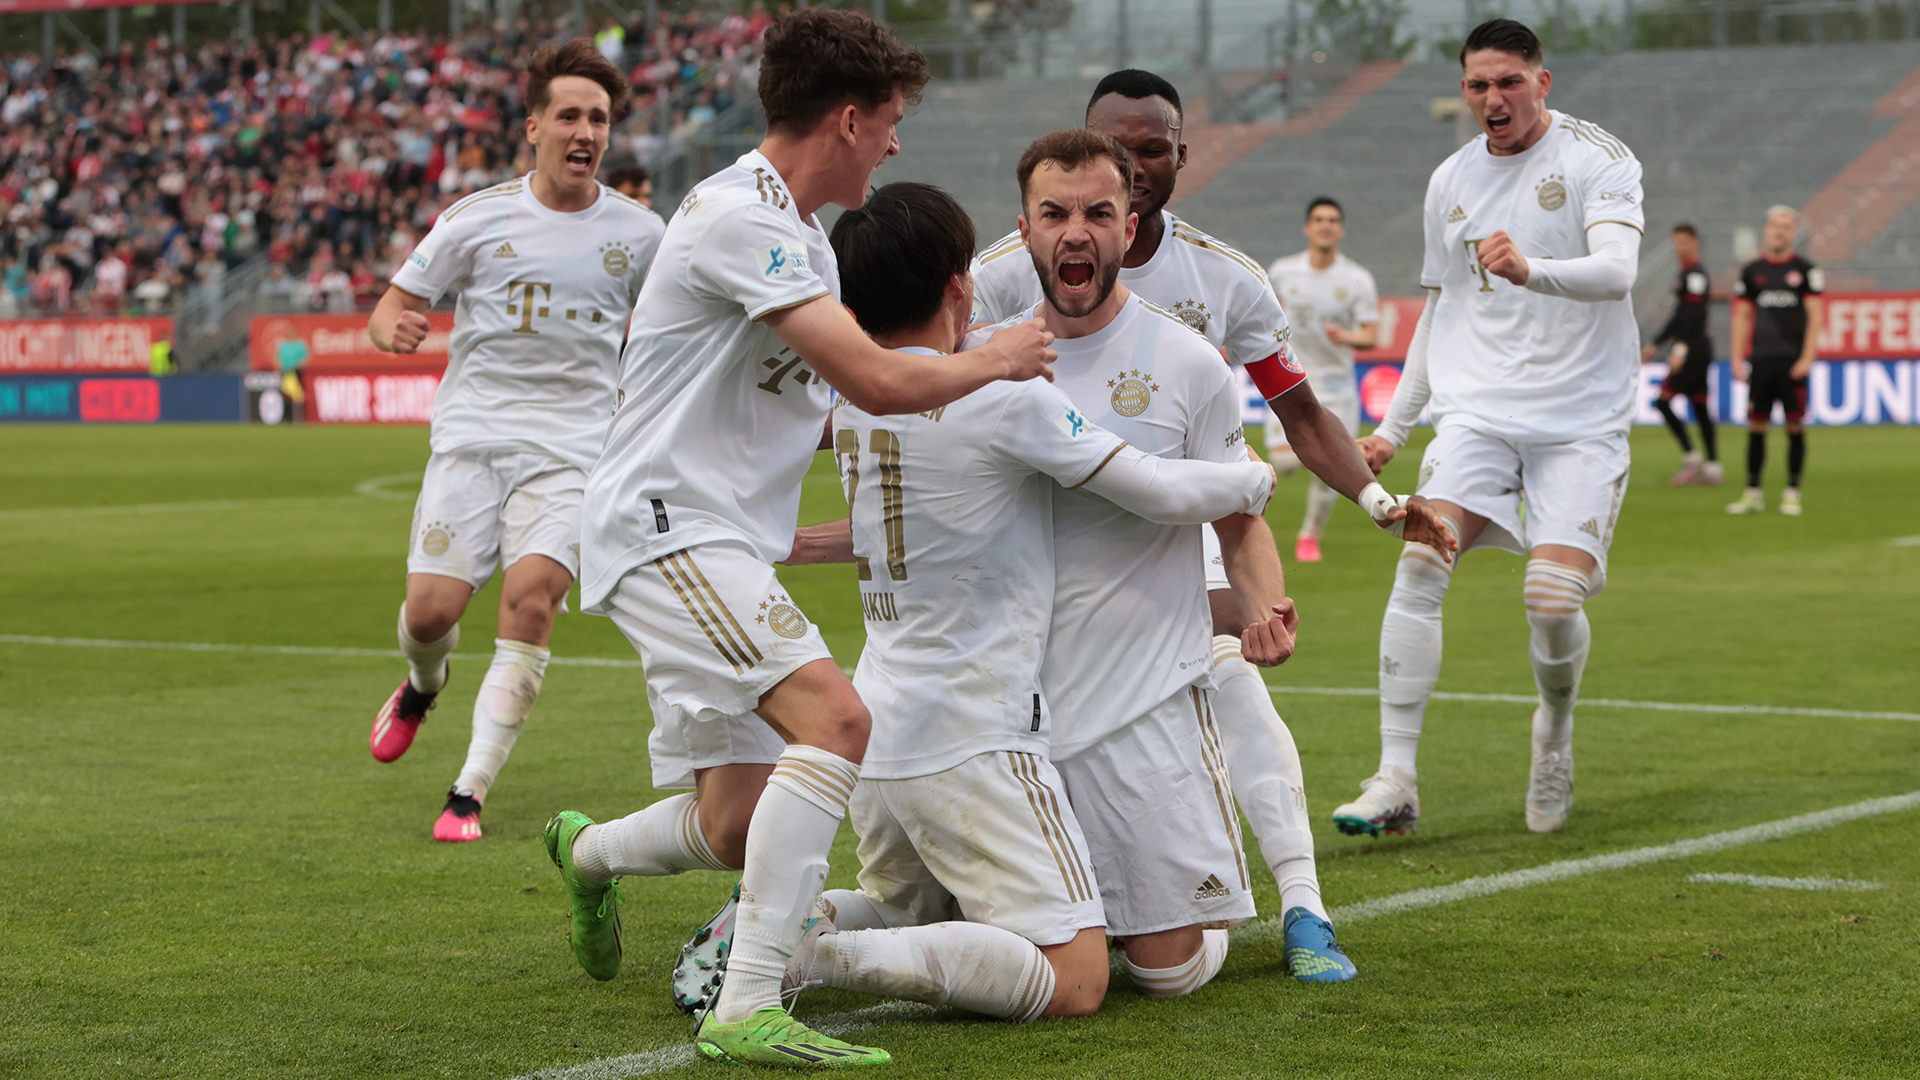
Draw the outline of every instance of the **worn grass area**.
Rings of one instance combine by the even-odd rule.
[[[396,659],[140,650],[0,642],[0,1076],[49,1077],[504,1077],[684,1044],[688,1031],[663,988],[668,960],[729,883],[703,874],[628,883],[626,973],[605,985],[582,976],[565,946],[565,904],[537,836],[548,813],[566,806],[609,817],[650,802],[643,685],[631,668],[558,666],[487,810],[485,842],[436,846],[428,832],[465,749],[467,716],[493,628],[497,584],[475,601],[451,689],[405,760],[383,767],[366,756],[366,725],[403,670]],[[1116,1077],[1342,1076],[1912,1076],[1920,1073],[1920,852],[1912,810],[1778,841],[1358,922],[1341,934],[1363,976],[1345,987],[1304,987],[1283,976],[1278,942],[1241,942],[1218,981],[1187,1000],[1145,1002],[1119,978],[1100,1018],[1015,1027],[943,1013],[888,1024],[867,1036],[899,1059],[889,1075]],[[0,428],[0,635],[390,649],[410,504],[404,478],[355,494],[362,482],[418,472],[427,453],[422,429]],[[1696,836],[1920,788],[1920,723],[1586,708],[1579,723],[1579,800],[1566,833],[1535,838],[1522,825],[1528,711],[1523,705],[1436,702],[1422,756],[1422,833],[1375,842],[1335,836],[1324,819],[1375,763],[1375,710],[1367,699],[1284,693],[1287,687],[1369,687],[1395,550],[1344,506],[1317,565],[1288,568],[1303,617],[1300,654],[1270,676],[1305,757],[1327,898],[1334,906],[1481,875]],[[1725,517],[1732,490],[1668,489],[1677,454],[1660,430],[1636,432],[1639,462],[1613,554],[1610,590],[1590,604],[1596,638],[1587,697],[1915,712],[1920,549],[1889,542],[1920,531],[1912,500],[1920,430],[1816,430],[1803,519]],[[1466,558],[1449,600],[1444,690],[1529,694],[1517,557],[1478,553]],[[849,663],[862,633],[850,576],[833,567],[788,573],[789,588]],[[1701,871],[1874,880],[1875,892],[1790,891],[1684,881]],[[563,618],[556,656],[633,657],[604,619]],[[1271,512],[1287,553],[1304,496],[1296,479]],[[801,1003],[805,1015],[861,1009],[874,999],[823,991]],[[809,482],[808,514],[829,517],[838,498],[824,463]],[[1404,489],[1417,459],[1410,451],[1386,478]],[[852,877],[844,832],[834,882]]]

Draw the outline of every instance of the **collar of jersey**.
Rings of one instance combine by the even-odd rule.
[[[1129,268],[1123,266],[1119,272],[1119,280],[1124,283],[1129,283],[1146,278],[1166,263],[1169,257],[1169,251],[1175,241],[1174,228],[1182,222],[1171,213],[1163,208],[1160,212],[1164,224],[1164,228],[1160,245],[1147,263],[1139,267]]]
[[[537,217],[557,223],[580,223],[598,214],[607,201],[606,194],[603,189],[591,205],[580,211],[566,212],[555,210],[545,205],[533,192],[533,171],[524,176],[518,197]]]
[[[1061,354],[1083,354],[1101,349],[1111,342],[1132,320],[1138,313],[1142,301],[1137,293],[1132,292],[1121,310],[1108,325],[1092,334],[1075,338],[1056,338],[1052,346]]]

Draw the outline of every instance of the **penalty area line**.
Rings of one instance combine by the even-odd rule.
[[[1920,808],[1920,791],[1913,791],[1695,838],[1592,857],[1555,862],[1523,870],[1469,879],[1449,885],[1410,891],[1336,908],[1329,913],[1337,926],[1588,875],[1688,857],[1829,829],[1854,820]],[[513,1080],[618,1080],[655,1074],[693,1063],[697,1054],[688,1044],[563,1067],[539,1070]],[[934,1014],[931,1006],[892,1002],[870,1008],[828,1015],[808,1022],[816,1031],[834,1036]],[[1878,888],[1877,883],[1819,879],[1758,878],[1750,875],[1702,874],[1687,878],[1796,889],[1823,888],[1854,890]],[[1281,918],[1269,916],[1232,932],[1233,941],[1243,943],[1269,942],[1283,938]]]
[[[281,645],[143,641],[0,634],[0,644],[116,649],[176,651],[203,653],[254,654],[345,658],[405,659],[404,654],[397,649],[378,649]],[[638,659],[556,656],[548,660],[551,665],[639,669],[642,665]],[[454,653],[452,657],[479,664],[489,659],[487,654]]]

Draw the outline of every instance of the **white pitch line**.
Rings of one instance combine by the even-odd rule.
[[[94,648],[159,650],[212,653],[240,653],[389,659],[403,656],[396,650],[257,644],[166,642],[0,634],[0,644]],[[1698,712],[1735,715],[1789,715],[1832,718],[1920,722],[1920,713],[1863,711],[1802,707],[1661,702],[1598,698],[1580,700],[1583,706],[1679,712]],[[1453,692],[1436,692],[1430,696],[1438,700],[1504,703],[1527,705],[1537,704],[1537,697],[1527,695]],[[1269,686],[1270,693],[1350,697],[1374,697],[1378,691],[1372,688]],[[636,669],[642,666],[638,659],[555,656],[551,665]],[[456,658],[471,661],[488,659],[480,654],[455,654]]]
[[[362,495],[338,496],[300,496],[184,502],[36,508],[0,510],[0,521],[23,521],[79,517],[146,515],[175,513],[199,513],[254,508],[331,506],[367,503],[370,496]]]
[[[1890,541],[1890,545],[1898,547],[1920,547],[1920,535],[1916,535],[1896,538]]]
[[[1882,883],[1852,879],[1812,878],[1790,878],[1732,873],[1697,873],[1683,879],[1690,883],[1710,883],[1733,884],[1762,888],[1814,891],[1834,890],[1841,891],[1869,891],[1885,888]]]
[[[1550,863],[1524,870],[1469,879],[1451,885],[1410,891],[1336,908],[1329,913],[1336,926],[1597,873],[1699,855],[1821,830],[1864,818],[1920,808],[1920,790],[1681,841],[1598,856]],[[693,1048],[683,1045],[532,1073],[514,1080],[618,1080],[655,1074],[694,1062]],[[808,1023],[820,1032],[837,1036],[887,1023],[920,1018],[933,1012],[926,1006],[892,1001],[879,1006],[826,1016]],[[1245,944],[1281,939],[1281,919],[1271,916],[1233,931],[1233,940]],[[1814,881],[1823,879],[1750,878],[1746,875],[1697,875],[1689,880],[1741,878],[1742,883]],[[1832,888],[1879,887],[1869,882],[1834,882]],[[1784,887],[1805,888],[1810,886],[1791,884]]]
[[[116,649],[178,651],[208,653],[259,654],[351,658],[405,659],[400,650],[280,645],[143,641],[55,637],[28,635],[0,635],[0,644],[7,644]],[[555,656],[548,661],[552,665],[639,669],[643,664],[637,659]],[[475,663],[488,661],[488,654],[456,654],[452,657]]]
[[[1578,702],[1579,706],[1736,715],[1790,715],[1829,718],[1872,719],[1920,722],[1920,713],[1859,711],[1806,707],[1665,702],[1583,697]],[[1536,695],[1454,692],[1434,692],[1430,696],[1434,700],[1500,703],[1533,706],[1539,703]],[[1344,688],[1288,686],[1269,686],[1273,695],[1291,694],[1351,697],[1376,697],[1378,692],[1376,688]]]

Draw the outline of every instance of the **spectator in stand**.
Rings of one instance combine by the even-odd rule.
[[[634,164],[619,167],[611,171],[606,182],[609,186],[619,193],[651,209],[653,187],[649,171],[642,165]]]

